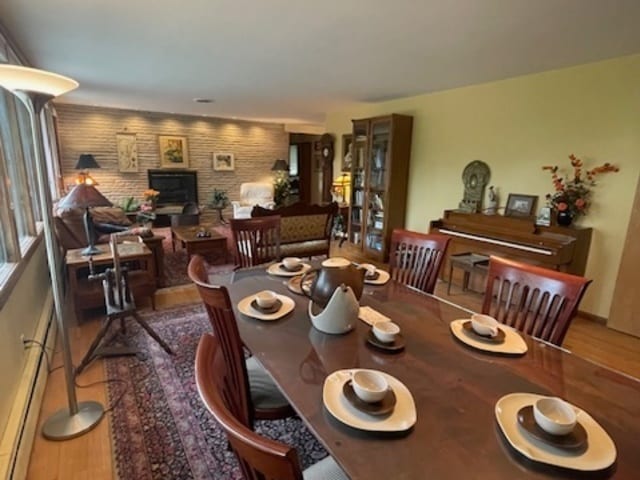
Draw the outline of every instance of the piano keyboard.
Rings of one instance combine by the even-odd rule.
[[[439,231],[442,233],[462,238],[479,241],[501,246],[517,249],[534,253],[549,256],[554,255],[551,251],[547,249],[533,247],[519,244],[476,235],[468,234],[452,230],[440,228]]]

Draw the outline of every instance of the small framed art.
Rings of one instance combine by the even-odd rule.
[[[213,169],[216,171],[233,171],[235,167],[234,154],[230,153],[213,153]]]
[[[505,216],[516,217],[524,217],[531,216],[535,210],[536,202],[538,197],[536,196],[520,194],[509,194],[505,211]]]

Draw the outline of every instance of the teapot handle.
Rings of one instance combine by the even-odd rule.
[[[305,272],[302,276],[300,283],[300,288],[303,294],[309,298],[311,298],[311,289],[305,290],[303,287],[305,280],[310,274],[319,272],[320,268],[314,268]]]

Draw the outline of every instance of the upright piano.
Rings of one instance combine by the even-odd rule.
[[[554,226],[537,226],[532,218],[508,217],[500,215],[488,215],[477,213],[469,213],[453,210],[446,210],[442,219],[430,221],[430,232],[446,235],[452,238],[446,256],[467,252],[480,253],[486,255],[495,255],[513,259],[579,275],[584,275],[588,256],[592,233],[592,228],[585,228]]]

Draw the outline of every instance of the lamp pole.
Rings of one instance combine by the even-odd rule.
[[[104,414],[104,408],[99,402],[89,401],[78,403],[76,396],[72,360],[68,334],[63,313],[64,299],[62,293],[57,244],[54,234],[52,212],[52,201],[47,179],[47,170],[44,154],[44,145],[39,120],[43,108],[49,101],[57,96],[77,88],[78,83],[71,79],[45,71],[13,65],[3,64],[0,68],[0,85],[13,93],[25,106],[29,114],[34,150],[35,170],[41,209],[48,265],[51,277],[54,311],[61,343],[68,401],[68,409],[61,409],[49,417],[43,425],[42,432],[45,437],[52,440],[65,440],[79,436],[96,426]]]

